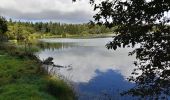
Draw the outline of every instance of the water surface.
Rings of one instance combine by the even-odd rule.
[[[115,51],[113,50],[109,50],[105,47],[106,43],[107,43],[113,39],[111,38],[104,38],[82,39],[57,39],[53,38],[55,39],[43,39],[39,41],[41,41],[51,43],[55,43],[59,45],[58,47],[46,48],[37,53],[41,60],[45,59],[49,57],[53,57],[54,59],[54,63],[58,65],[67,66],[72,66],[72,68],[66,68],[56,69],[56,72],[59,73],[73,83],[74,83],[73,86],[79,98],[79,100],[112,100],[120,100],[118,99],[125,100],[132,99],[132,97],[121,97],[119,93],[132,87],[133,87],[133,84],[127,81],[126,78],[130,76],[132,71],[134,68],[133,61],[136,59],[132,56],[128,56],[128,52],[134,50],[131,48],[120,48]]]

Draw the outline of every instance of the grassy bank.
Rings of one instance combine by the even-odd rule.
[[[54,78],[51,76],[47,75],[45,71],[41,68],[41,64],[34,58],[30,57],[30,56],[23,53],[21,53],[15,52],[15,49],[12,49],[12,51],[8,51],[4,50],[1,47],[0,54],[0,100],[74,100],[74,94],[72,90],[66,83],[59,79]]]

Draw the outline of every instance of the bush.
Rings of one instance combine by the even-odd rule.
[[[58,97],[59,100],[75,100],[75,97],[73,97],[74,94],[72,90],[64,81],[60,80],[53,79],[49,79],[48,83],[47,81],[46,90],[47,92],[56,97]]]

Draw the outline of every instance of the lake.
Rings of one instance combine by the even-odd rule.
[[[53,57],[54,59],[54,63],[58,65],[65,66],[71,66],[71,68],[56,68],[55,70],[56,74],[60,74],[61,75],[71,82],[79,100],[125,100],[134,99],[133,97],[127,96],[121,96],[120,93],[133,87],[135,85],[134,84],[127,81],[127,76],[128,78],[131,74],[131,73],[134,68],[133,61],[135,61],[135,57],[133,56],[128,56],[128,52],[129,52],[133,50],[133,48],[120,48],[115,51],[113,50],[109,50],[105,47],[106,43],[107,43],[113,39],[111,38],[101,38],[83,39],[79,39],[60,38],[56,38],[52,39],[41,39],[44,43],[48,43],[57,44],[57,46],[51,46],[53,47],[48,46],[47,48],[45,47],[37,53],[35,54],[39,56],[41,60],[43,60],[49,57]]]

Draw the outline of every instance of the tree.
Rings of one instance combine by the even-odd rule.
[[[170,27],[168,24],[170,20],[165,14],[170,11],[170,0],[106,0],[99,3],[95,3],[95,0],[90,0],[90,3],[94,6],[94,10],[98,12],[94,16],[94,22],[100,25],[104,24],[108,27],[117,26],[117,29],[114,31],[118,34],[112,39],[114,40],[106,45],[107,49],[112,49],[116,50],[118,47],[122,47],[129,46],[135,47],[133,51],[128,54],[132,55],[135,54],[137,61],[134,62],[135,66],[137,67],[132,74],[137,75],[136,77],[132,76],[128,80],[136,83],[136,87],[133,88],[123,93],[124,94],[143,97],[153,99],[167,99],[165,95],[170,95]],[[140,46],[138,49],[134,46],[138,44]],[[139,69],[142,73],[140,75],[138,72]],[[77,0],[72,0],[75,1]]]
[[[31,34],[36,34],[38,36],[39,34],[39,36],[43,34],[59,35],[65,35],[67,33],[69,35],[82,35],[80,34],[85,32],[83,31],[85,31],[91,34],[101,34],[111,32],[111,29],[106,28],[102,26],[98,26],[98,25],[90,27],[89,26],[88,24],[63,24],[51,22],[38,22],[34,23],[28,22],[18,22],[12,21],[12,19],[11,18],[8,22],[8,32],[6,32],[8,39],[12,39],[23,40],[27,37],[29,37],[33,35]]]
[[[3,41],[5,37],[5,34],[4,34],[7,30],[7,24],[5,18],[1,17],[0,18],[0,41]]]

